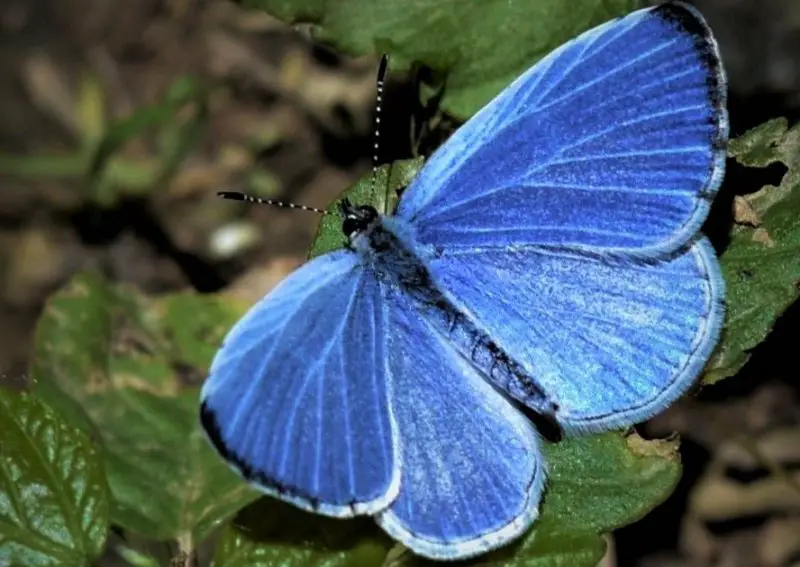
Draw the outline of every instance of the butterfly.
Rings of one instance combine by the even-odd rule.
[[[382,529],[416,553],[434,559],[464,559],[504,545],[526,532],[538,517],[547,475],[538,432],[520,408],[554,421],[567,436],[624,428],[657,414],[687,391],[703,368],[718,339],[723,319],[723,281],[714,250],[699,230],[723,177],[727,138],[726,81],[715,39],[700,13],[688,4],[673,2],[635,12],[584,33],[540,60],[454,133],[431,157],[402,195],[392,216],[343,200],[340,209],[348,247],[316,257],[288,276],[234,325],[214,359],[201,394],[200,421],[214,447],[234,469],[263,492],[310,511],[333,517],[373,516]]]

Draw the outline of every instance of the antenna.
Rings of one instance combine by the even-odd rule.
[[[374,136],[372,167],[371,194],[374,194],[377,180],[379,149],[380,118],[383,95],[384,84],[388,62],[388,54],[383,54],[380,61],[376,82],[376,106],[375,113]]]
[[[376,110],[374,128],[374,140],[372,162],[372,191],[374,192],[377,181],[379,150],[380,117],[384,85],[388,62],[388,54],[383,54],[380,61],[376,82]],[[263,204],[299,210],[314,212],[324,216],[332,214],[328,211],[318,208],[290,203],[272,199],[267,199],[235,191],[220,191],[216,194],[222,199],[242,201],[254,204]]]
[[[263,204],[318,213],[321,215],[328,215],[332,213],[322,209],[270,199],[266,199],[259,197],[249,195],[244,193],[232,191],[218,191],[217,196],[223,199],[245,201],[254,204]]]

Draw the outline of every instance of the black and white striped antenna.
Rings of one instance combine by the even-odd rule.
[[[383,54],[380,60],[376,82],[376,105],[374,129],[374,141],[373,145],[371,190],[374,192],[377,182],[379,151],[380,118],[385,78],[388,64],[388,54]],[[254,204],[263,204],[298,210],[313,212],[323,215],[333,214],[326,210],[277,200],[258,197],[235,191],[217,191],[218,197],[225,199],[243,201]]]
[[[383,54],[380,60],[376,81],[376,102],[374,132],[374,137],[372,165],[371,193],[375,194],[377,179],[379,155],[379,146],[380,126],[383,97],[384,84],[388,63],[388,54]]]
[[[246,194],[241,192],[229,191],[220,191],[216,194],[221,198],[231,200],[245,201],[254,204],[263,204],[318,213],[324,215],[332,214],[328,211],[313,207],[302,205],[271,199],[267,199]]]

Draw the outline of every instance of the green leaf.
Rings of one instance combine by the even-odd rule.
[[[2,436],[0,443],[0,565],[51,566],[70,566],[87,565],[102,553],[109,527],[108,488],[101,456],[89,437],[31,394],[10,391],[0,386],[0,429]]]
[[[460,565],[477,565],[489,567],[580,567],[587,566],[596,567],[605,550],[605,543],[602,538],[594,534],[564,534],[557,538],[544,538],[536,541],[535,531],[526,536],[524,544],[511,545],[507,548],[460,563]],[[406,549],[402,552],[395,548],[396,557],[387,559],[383,567],[413,567],[441,565],[442,564],[419,558]],[[535,547],[535,553],[520,553],[522,546]]]
[[[710,384],[737,373],[749,359],[751,351],[767,337],[777,319],[800,295],[800,124],[789,129],[786,119],[775,119],[759,126],[730,142],[729,154],[742,164],[753,167],[765,167],[778,161],[789,168],[778,186],[767,185],[756,193],[737,199],[738,223],[734,228],[729,246],[720,258],[727,287],[726,300],[728,308],[723,339],[709,365],[703,381]]]
[[[160,567],[159,561],[151,555],[141,552],[133,548],[123,544],[119,544],[114,547],[114,551],[132,567]]]
[[[218,544],[212,567],[271,567],[278,564],[284,567],[361,567],[375,567],[380,566],[392,542],[386,536],[382,536],[373,522],[366,518],[345,521],[318,516],[297,509],[287,504],[268,498],[264,498],[242,511],[235,523],[226,527]]]
[[[680,477],[680,464],[677,441],[646,441],[634,433],[625,436],[619,433],[608,433],[601,435],[573,439],[545,446],[545,453],[549,469],[549,478],[544,510],[538,526],[543,533],[555,534],[565,532],[589,532],[600,533],[632,523],[640,518],[671,494]]]
[[[626,437],[615,432],[599,436],[573,439],[545,446],[549,477],[540,516],[529,533],[507,547],[471,560],[467,564],[503,567],[595,567],[604,553],[605,545],[601,534],[634,522],[665,499],[672,491],[680,476],[680,466],[676,441],[645,441],[634,434]],[[439,565],[408,554],[389,564],[395,566]]]
[[[342,232],[342,218],[339,213],[339,203],[346,197],[355,205],[371,205],[384,215],[393,211],[398,199],[398,190],[406,187],[422,167],[423,158],[397,161],[380,167],[374,182],[371,174],[364,176],[343,195],[328,206],[327,210],[330,214],[323,216],[309,254],[309,258],[313,258],[324,253],[343,247],[346,240]]]
[[[636,0],[578,0],[567,2],[563,0],[541,0],[522,2],[491,1],[471,2],[460,0],[245,0],[245,5],[262,9],[289,23],[312,22],[316,37],[352,55],[390,53],[392,68],[407,68],[411,62],[422,62],[438,72],[447,74],[446,89],[440,108],[460,118],[471,116],[532,64],[563,43],[591,27],[631,11],[641,4]]]
[[[210,362],[225,332],[243,312],[243,307],[214,296],[177,294],[151,300],[122,287],[111,285],[94,273],[81,274],[48,301],[37,328],[32,374],[42,395],[104,441],[109,481],[113,497],[112,522],[155,539],[178,539],[189,544],[202,541],[213,528],[255,497],[255,493],[227,468],[205,440],[198,423],[198,393]]]

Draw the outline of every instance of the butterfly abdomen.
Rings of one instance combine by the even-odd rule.
[[[388,224],[380,223],[364,235],[368,240],[368,245],[359,248],[380,279],[399,292],[411,298],[420,315],[439,333],[443,336],[490,382],[509,392],[527,406],[550,417],[559,409],[533,378],[465,314],[458,309],[437,287],[425,265],[409,244],[394,232],[397,228],[397,222],[393,218]],[[402,235],[402,227],[398,231]]]

